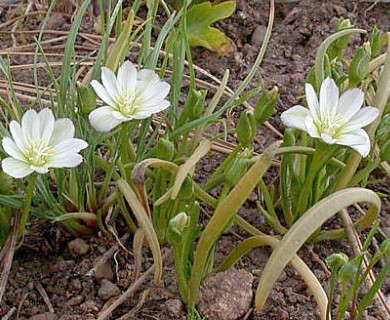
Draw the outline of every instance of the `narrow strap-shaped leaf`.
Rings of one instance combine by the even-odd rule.
[[[203,140],[195,151],[181,167],[180,167],[175,180],[171,195],[172,200],[176,199],[182,185],[186,177],[194,167],[209,151],[211,147],[211,142],[208,140]]]
[[[299,256],[295,254],[291,260],[291,264],[294,268],[301,276],[312,292],[320,310],[321,319],[325,320],[326,318],[328,300],[327,295],[317,278],[303,260],[299,258]],[[273,248],[277,247],[280,242],[281,241],[271,236],[263,235],[261,236],[254,236],[244,240],[238,244],[222,262],[217,270],[219,272],[227,270],[233,266],[240,258],[254,248],[265,246],[270,246]]]
[[[351,188],[342,190],[331,195],[319,202],[305,213],[290,229],[283,238],[279,245],[274,250],[262,274],[259,285],[256,292],[255,304],[257,308],[261,309],[264,305],[272,288],[285,267],[290,262],[292,258],[315,231],[319,228],[330,218],[336,214],[341,210],[353,204],[361,202],[365,202],[371,204],[366,215],[377,216],[381,206],[380,198],[371,190],[360,188]]]
[[[135,193],[126,181],[120,178],[117,182],[117,186],[121,192],[124,196],[132,210],[138,222],[144,231],[144,232],[152,253],[155,266],[155,271],[154,280],[157,284],[160,280],[162,275],[162,259],[160,247],[157,236],[153,227],[152,223],[147,214],[144,208],[138,199]]]
[[[215,211],[209,222],[203,231],[196,249],[190,283],[190,288],[189,307],[193,308],[197,302],[199,294],[200,285],[207,262],[210,250],[215,244],[229,222],[235,215],[264,174],[265,174],[270,166],[276,149],[268,149],[260,156],[258,160],[247,172],[226,197],[218,206]]]
[[[366,31],[362,29],[347,29],[338,32],[330,36],[322,43],[318,49],[316,56],[315,63],[315,72],[317,88],[320,88],[321,84],[325,77],[324,66],[325,55],[328,48],[331,44],[333,42],[339,38],[353,33],[366,33]]]

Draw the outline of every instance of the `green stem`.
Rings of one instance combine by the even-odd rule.
[[[376,92],[374,104],[379,110],[380,114],[375,121],[368,126],[366,130],[369,135],[371,142],[379,125],[387,103],[390,93],[390,45],[388,45],[384,67],[384,69],[381,74],[378,85],[378,88]],[[334,190],[335,191],[345,188],[353,177],[359,165],[362,158],[360,154],[355,151],[349,158],[346,164],[346,166]],[[388,32],[386,37],[390,40],[390,32]]]
[[[34,188],[37,177],[37,176],[34,172],[30,177],[29,179],[28,186],[25,199],[23,205],[22,210],[22,214],[20,222],[17,233],[18,238],[21,238],[25,229],[26,224],[28,220],[29,212],[30,212],[33,193]]]
[[[327,308],[327,320],[330,320],[330,315],[331,309],[334,293],[335,285],[337,274],[336,270],[335,272],[334,270],[331,275],[331,284],[330,288],[329,297]]]
[[[187,261],[183,261],[182,246],[173,245],[173,252],[176,269],[176,273],[180,294],[184,303],[188,302],[189,291],[188,282],[185,273],[185,268],[184,263],[188,262]]]
[[[301,191],[297,206],[297,212],[296,216],[298,217],[302,215],[306,210],[308,206],[309,199],[312,193],[313,184],[314,180],[319,172],[327,163],[330,160],[337,149],[337,147],[323,144],[322,142],[318,141],[318,144],[312,160],[310,166],[309,172],[304,182],[303,187]]]
[[[130,122],[123,122],[121,126],[121,149],[122,147],[121,153],[122,163],[125,164],[132,162],[134,162],[136,158],[136,154],[133,148],[132,144],[129,140],[128,137]]]

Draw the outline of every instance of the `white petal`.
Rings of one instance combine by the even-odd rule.
[[[305,88],[305,93],[308,106],[314,118],[319,118],[319,116],[320,112],[318,99],[315,91],[312,85],[308,83],[306,83]]]
[[[307,130],[305,124],[305,119],[307,116],[311,116],[311,115],[310,111],[302,106],[298,105],[295,106],[282,113],[281,118],[281,119],[283,123],[286,127],[290,127],[302,130],[307,132]]]
[[[70,154],[77,153],[81,150],[86,148],[89,145],[84,140],[75,138],[71,138],[61,142],[58,144],[54,146],[55,150],[55,154],[54,156],[58,154]]]
[[[110,107],[106,106],[104,107],[100,107],[92,111],[89,115],[89,119],[92,126],[93,127],[98,131],[103,132],[108,132],[119,124],[122,123],[112,115],[113,109]]]
[[[68,168],[75,167],[82,163],[83,159],[82,155],[76,154],[70,154],[64,155],[66,154],[61,154],[55,156],[51,159],[53,163],[52,162],[52,167],[57,168],[61,168],[63,167]]]
[[[21,161],[24,161],[25,159],[25,158],[22,152],[18,147],[14,141],[10,138],[8,137],[4,137],[6,138],[3,138],[2,144],[5,152],[10,156]]]
[[[352,148],[360,154],[363,158],[368,156],[370,151],[370,144],[371,143],[367,142],[365,144],[349,146]]]
[[[49,144],[53,146],[63,141],[74,137],[74,133],[75,129],[73,124],[71,120],[66,118],[63,118],[56,120],[54,126],[53,133],[50,141]]]
[[[48,143],[51,139],[53,132],[55,120],[53,113],[49,108],[44,109],[38,113],[39,124],[40,132],[39,134],[41,139],[47,141]]]
[[[102,74],[101,76],[103,85],[111,97],[115,98],[116,97],[121,93],[119,85],[117,80],[113,71],[108,68],[104,67],[102,67]]]
[[[348,124],[343,127],[343,131],[346,132],[352,131],[356,129],[365,127],[366,126],[375,120],[379,115],[379,109],[378,109],[374,107],[367,107],[360,109],[350,120]]]
[[[142,92],[140,93],[139,97],[141,100],[141,104],[147,106],[156,105],[168,95],[170,90],[170,85],[165,82],[161,82],[153,86],[150,86]]]
[[[338,107],[338,112],[342,115],[345,120],[348,120],[356,114],[363,104],[364,99],[364,95],[363,91],[357,88],[352,89],[348,90],[342,94],[339,100]]]
[[[114,99],[107,91],[98,81],[94,80],[92,82],[91,80],[91,85],[95,91],[96,93],[102,101],[109,105],[114,105]]]
[[[140,111],[143,112],[147,111],[148,112],[153,113],[157,113],[162,111],[166,109],[170,106],[170,102],[169,101],[164,99],[165,100],[162,100],[158,101],[158,104],[146,106],[144,105],[143,104]]]
[[[143,70],[138,71],[137,77],[138,79],[137,84],[136,86],[138,91],[141,92],[145,91],[159,83],[161,80],[157,74],[151,70],[145,69],[141,69]]]
[[[40,133],[39,123],[38,119],[38,115],[35,110],[30,109],[23,115],[22,119],[22,123],[21,127],[24,134],[25,139],[30,140],[38,140],[40,137],[39,133]]]
[[[129,61],[125,61],[123,65],[119,68],[118,75],[118,82],[122,90],[135,90],[136,85],[137,81],[137,71],[133,64]]]
[[[19,149],[23,150],[26,148],[27,144],[24,134],[19,123],[15,121],[11,121],[10,126],[10,131],[13,139],[19,148]]]
[[[321,113],[323,113],[327,115],[334,115],[337,111],[339,95],[339,90],[334,80],[328,77],[323,82],[321,86],[320,93],[320,109]]]
[[[123,115],[121,112],[117,111],[112,111],[112,116],[116,118],[117,120],[121,122],[125,122],[130,120],[134,117],[130,116],[131,117]]]
[[[337,140],[334,139],[329,135],[325,133],[322,133],[321,136],[322,140],[326,143],[329,144],[333,144],[337,143]]]
[[[308,115],[305,119],[304,124],[305,122],[306,130],[305,130],[311,137],[315,138],[319,138],[320,136],[320,134],[317,127],[315,126],[313,117],[310,115]]]
[[[32,173],[33,171],[27,163],[18,160],[13,158],[6,158],[2,160],[2,168],[5,173],[15,178],[23,178],[28,175]]]
[[[47,164],[43,166],[37,166],[31,165],[30,168],[36,172],[40,174],[45,174],[49,172],[49,170],[50,164]]]
[[[361,154],[364,158],[365,157],[369,154],[370,148],[370,140],[368,134],[362,129],[358,129],[358,130],[340,135],[337,140],[337,144],[343,145],[351,147]]]

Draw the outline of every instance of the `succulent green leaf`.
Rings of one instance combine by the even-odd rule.
[[[210,26],[213,23],[219,20],[229,17],[234,11],[236,7],[235,1],[226,1],[216,5],[212,5],[210,1],[198,4],[191,7],[187,14],[187,28],[189,44],[192,46],[201,46],[215,52],[219,55],[222,56],[232,50],[232,45],[228,37],[218,29]]]

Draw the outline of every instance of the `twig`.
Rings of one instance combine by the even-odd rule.
[[[51,302],[45,290],[41,284],[42,283],[35,283],[35,286],[38,291],[42,297],[49,310],[49,312],[54,313],[55,311]]]
[[[16,222],[13,227],[13,232],[11,236],[7,241],[7,244],[9,241],[9,246],[5,245],[3,249],[7,248],[9,252],[5,255],[4,264],[3,270],[1,274],[0,289],[0,303],[1,303],[5,290],[13,260],[13,258],[15,250],[17,238],[17,228],[18,224]]]
[[[16,311],[16,307],[12,307],[7,314],[3,317],[2,318],[1,320],[7,320],[11,319],[11,317],[14,313]]]
[[[93,268],[89,270],[86,274],[86,275],[91,276],[93,275],[98,266],[99,266],[105,263],[111,259],[115,253],[119,248],[119,243],[116,243],[115,245],[110,248],[107,252],[105,252],[93,267]],[[120,238],[120,243],[122,243],[122,245],[127,241],[130,236],[130,233],[126,233],[125,235]]]
[[[133,284],[115,301],[113,303],[111,306],[100,314],[97,320],[103,320],[108,319],[114,310],[127,300],[138,290],[141,285],[151,277],[154,272],[155,266],[153,265]],[[163,256],[163,260],[164,260],[171,254],[171,250],[168,250]]]
[[[353,222],[350,217],[346,209],[343,209],[341,212],[342,221],[347,232],[348,239],[352,247],[355,256],[361,254],[362,244],[357,233],[353,227]],[[390,309],[388,305],[385,296],[379,288],[375,296],[375,301],[379,310],[382,314],[383,319],[387,319],[390,313]],[[366,279],[366,281],[370,287],[374,284],[376,278],[372,270],[370,270],[369,275]],[[368,258],[364,255],[362,267],[364,272],[369,264]]]

